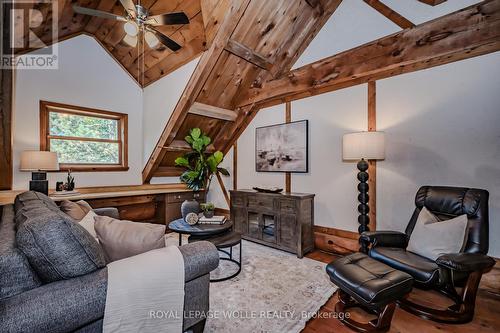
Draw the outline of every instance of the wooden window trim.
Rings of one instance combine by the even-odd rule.
[[[40,101],[40,151],[50,151],[50,139],[57,139],[100,142],[107,142],[118,143],[119,147],[119,164],[60,164],[60,171],[84,171],[89,172],[112,171],[128,171],[128,116],[127,114],[83,107],[52,102],[44,101]],[[81,137],[54,136],[50,135],[49,122],[49,112],[56,112],[84,116],[86,115],[101,118],[118,120],[118,136],[116,140],[110,139],[91,138]]]

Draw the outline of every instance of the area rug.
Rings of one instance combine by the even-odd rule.
[[[236,332],[240,333],[261,332],[277,333],[290,332],[299,332],[304,328],[306,323],[332,295],[337,288],[329,279],[325,271],[325,264],[308,258],[299,259],[295,255],[247,241],[243,241],[243,264],[241,273],[233,279],[221,282],[211,283],[210,288],[210,316],[207,321],[205,332]],[[213,277],[218,277],[222,274],[229,274],[235,267],[229,267],[230,263],[222,260],[219,268],[213,272]],[[238,257],[239,251],[235,250],[234,257]]]

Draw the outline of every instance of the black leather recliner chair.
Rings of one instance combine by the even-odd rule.
[[[401,308],[425,318],[440,322],[455,323],[464,323],[473,320],[476,294],[482,274],[489,271],[495,263],[493,259],[487,256],[489,239],[488,226],[489,222],[488,211],[488,200],[489,194],[486,190],[450,187],[425,186],[420,188],[416,195],[415,202],[416,207],[405,232],[385,231],[364,232],[360,237],[360,242],[364,248],[369,248],[369,256],[394,268],[412,275],[416,286],[425,289],[436,289],[452,299],[456,303],[446,309],[434,309],[403,298],[399,303]],[[443,221],[466,213],[469,221],[468,237],[463,253],[456,253],[444,254],[434,261],[405,250],[421,209],[425,207]],[[460,294],[456,287],[462,287]]]

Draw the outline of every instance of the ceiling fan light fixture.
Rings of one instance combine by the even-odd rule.
[[[124,38],[123,41],[127,44],[132,47],[136,47],[137,46],[138,38],[137,36],[131,36],[127,34]]]
[[[138,32],[139,32],[139,28],[136,22],[132,21],[127,21],[124,25],[124,29],[127,34],[128,35],[133,37],[137,36]]]
[[[145,38],[146,42],[149,46],[150,48],[154,48],[155,47],[159,44],[159,40],[155,35],[155,34],[149,31],[148,30],[145,34]]]

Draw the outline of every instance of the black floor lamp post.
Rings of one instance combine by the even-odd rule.
[[[359,203],[358,208],[359,215],[358,220],[359,225],[358,230],[359,234],[369,230],[368,225],[370,221],[368,214],[370,210],[368,203],[369,199],[368,191],[369,189],[368,181],[369,177],[368,170],[369,165],[367,160],[381,160],[385,158],[385,132],[360,132],[345,134],[343,137],[343,160],[358,160],[357,167],[359,171],[357,177],[359,181],[358,188],[359,193],[358,198]]]

